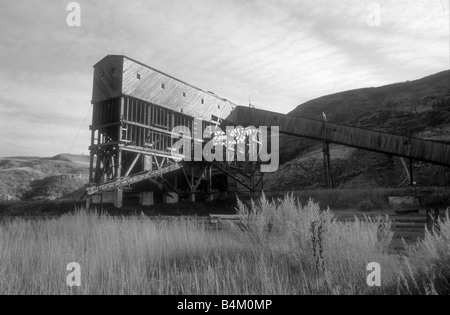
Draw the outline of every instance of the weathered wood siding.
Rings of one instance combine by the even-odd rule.
[[[96,103],[93,105],[92,126],[101,126],[108,125],[120,122],[120,97],[115,99],[111,99]]]
[[[206,92],[186,83],[136,61],[124,56],[107,56],[94,66],[94,89],[92,101],[95,103],[121,96],[128,96],[161,106],[174,111],[205,120],[211,120],[212,116],[224,118],[230,115],[236,105],[211,93]]]
[[[94,66],[94,73],[93,94],[92,99],[93,103],[101,102],[107,100],[116,98],[121,96],[122,92],[122,84],[123,62],[123,58],[119,56],[108,56]]]
[[[149,148],[164,153],[168,153],[174,142],[172,139],[174,127],[185,126],[193,133],[197,128],[193,117],[171,110],[164,107],[131,97],[119,97],[119,98],[98,102],[93,105],[93,117],[91,130],[100,130],[113,142],[118,141],[119,129],[121,126],[122,130],[121,142],[126,144],[144,148]],[[214,124],[203,120],[199,136],[209,126]],[[123,101],[123,115],[121,115],[121,104]]]

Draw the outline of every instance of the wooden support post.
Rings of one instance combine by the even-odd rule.
[[[410,180],[410,184],[411,186],[415,186],[414,175],[414,170],[413,159],[410,158],[409,161],[409,168]]]
[[[179,196],[180,196],[184,195],[176,188],[167,180],[162,177],[161,178],[161,189],[164,189],[164,185],[168,186],[169,188]]]
[[[195,181],[194,166],[195,165],[191,164],[190,169],[191,175],[190,173],[191,177],[191,181],[190,179],[191,187],[191,191],[193,191],[195,186]]]
[[[122,177],[122,151],[118,145],[117,147],[117,152],[118,150],[117,157],[117,167],[116,178],[119,179]],[[121,122],[123,120],[124,112],[124,103],[125,101],[123,97],[122,97],[120,101],[120,118]],[[120,144],[122,141],[122,127],[121,123],[118,127],[118,143]]]
[[[116,171],[117,175],[117,179],[120,179],[122,176],[122,152],[119,148],[118,152],[118,156],[117,173]]]
[[[327,189],[329,185],[328,180],[328,170],[326,158],[325,150],[324,148],[323,155],[323,159],[324,175],[325,182],[325,186]]]
[[[334,188],[334,183],[331,171],[331,162],[329,148],[329,144],[326,142],[324,142],[323,156],[324,160],[324,168],[325,182],[326,188]]]
[[[154,157],[150,155],[144,155],[144,171],[149,171],[149,172],[153,171],[153,159]]]
[[[197,191],[199,186],[200,185],[202,180],[206,177],[205,174],[207,170],[207,166],[205,166],[202,170],[200,178],[199,178],[197,183],[194,186],[194,191]]]
[[[115,190],[114,203],[115,207],[120,209],[123,205],[123,190],[121,189],[117,189]],[[119,147],[118,150],[118,154],[117,173],[117,177],[115,178],[120,179],[122,176],[122,152]],[[119,129],[121,135],[121,128],[119,125]],[[121,141],[121,139],[118,140]]]
[[[412,136],[410,130],[409,132],[409,128],[407,128],[408,144],[407,148],[408,147],[409,165],[410,184],[410,186],[415,186],[414,179],[414,174],[413,159],[411,158],[412,142]]]
[[[102,167],[103,165],[102,172],[102,177],[103,177],[102,181],[105,182],[107,181],[106,170],[107,172],[107,160],[108,154],[106,153],[103,154],[102,163]]]
[[[100,171],[101,157],[99,153],[99,150],[97,150],[96,153],[96,167],[95,171],[94,182],[97,183],[100,179]]]
[[[183,173],[187,183],[189,187],[190,190],[191,184],[189,178],[184,167],[183,166],[182,171]]]
[[[118,189],[114,190],[114,206],[119,209],[122,208],[123,204],[123,190],[121,189]]]
[[[230,171],[222,167],[217,163],[212,162],[213,165],[227,175],[233,179],[246,188],[253,192],[253,189],[247,185],[247,184],[242,181],[237,177],[233,175]],[[229,189],[229,183],[227,183],[227,189]]]
[[[210,201],[214,200],[214,198],[212,186],[212,168],[211,164],[208,168],[208,196],[209,194],[208,200]]]
[[[94,161],[95,149],[91,149],[90,155],[90,159],[89,176],[89,184],[93,183],[94,179],[93,173],[94,171]],[[92,130],[91,133],[91,146],[92,148],[95,144],[94,142],[95,140],[95,130]]]
[[[111,162],[111,167],[112,179],[114,179],[116,174],[115,171],[116,173],[115,158],[113,154],[111,157],[110,164]]]
[[[133,162],[127,171],[125,175],[125,177],[129,176],[131,173],[136,164],[141,156],[141,154],[137,154],[137,155],[134,160]]]
[[[195,202],[196,198],[195,191],[196,190],[195,185],[194,164],[193,166],[192,162],[190,168],[191,174],[191,178],[190,185],[191,191],[190,196],[190,200],[191,202]]]
[[[332,173],[331,164],[331,157],[330,152],[329,143],[327,143],[326,146],[327,165],[328,183],[329,181],[330,188],[335,188],[335,185]]]
[[[324,113],[323,116],[322,134],[323,142],[323,162],[324,166],[325,186],[327,188],[329,188],[333,186],[331,176],[330,158],[329,155],[330,155],[329,150],[329,144],[327,140],[326,133],[326,129],[327,121],[326,116]]]

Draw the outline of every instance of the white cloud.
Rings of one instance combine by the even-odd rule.
[[[414,79],[449,68],[449,1],[394,1],[380,0],[382,25],[371,29],[366,22],[368,1],[354,0],[333,1],[323,0],[248,0],[244,1],[232,0],[172,0],[96,1],[80,0],[82,11],[82,28],[69,28],[65,23],[67,13],[64,2],[53,0],[24,0],[19,2],[1,2],[0,7],[0,58],[4,61],[0,73],[0,85],[4,91],[0,97],[0,130],[5,137],[0,138],[1,155],[31,154],[49,155],[68,150],[89,107],[92,85],[92,65],[108,54],[125,54],[181,79],[241,104],[246,104],[250,98],[258,107],[287,112],[309,99],[344,90]],[[73,152],[85,151],[90,138],[86,125]],[[15,126],[21,126],[20,132],[12,132]]]

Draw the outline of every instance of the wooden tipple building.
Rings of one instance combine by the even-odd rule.
[[[89,203],[114,203],[117,207],[121,207],[124,199],[132,203],[151,205],[156,202],[174,203],[182,200],[211,199],[222,192],[235,191],[240,187],[246,190],[256,190],[258,185],[262,189],[262,178],[255,169],[244,171],[242,167],[226,163],[187,162],[173,153],[174,138],[173,127],[184,126],[193,132],[202,132],[209,125],[224,127],[224,122],[237,106],[226,99],[222,99],[210,92],[206,92],[129,58],[124,56],[111,55],[106,57],[94,66],[93,105],[93,118],[91,127],[90,166],[89,186],[86,195]],[[206,141],[192,137],[192,146],[201,145]]]
[[[184,140],[201,149],[208,139],[194,137],[210,126],[220,127],[223,131],[228,126],[277,127],[282,134],[313,139],[323,143],[325,183],[331,189],[334,185],[331,170],[329,144],[337,144],[399,157],[409,161],[410,184],[414,184],[413,160],[436,164],[446,167],[450,167],[450,146],[448,142],[426,140],[403,135],[398,135],[341,125],[323,121],[291,116],[253,108],[238,106],[210,92],[206,92],[124,56],[107,56],[94,66],[93,111],[89,182],[86,192],[88,203],[114,203],[119,209],[124,201],[149,205],[159,202],[173,203],[184,200],[190,201],[212,199],[230,192],[255,191],[264,189],[264,175],[261,171],[261,160],[238,162],[208,162],[201,157],[194,162],[188,161],[181,155],[173,153],[179,134],[174,133],[174,127],[183,127],[193,132]]]

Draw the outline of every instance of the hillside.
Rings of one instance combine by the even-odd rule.
[[[12,157],[0,158],[0,201],[17,200],[51,200],[58,199],[70,194],[86,185],[87,181],[89,162],[89,156],[83,156],[69,155],[65,154],[56,156],[51,158],[27,157]]]
[[[322,113],[326,114],[328,121],[359,127],[399,134],[410,134],[420,138],[440,140],[450,140],[450,71],[445,71],[421,79],[374,88],[367,88],[343,92],[326,96],[304,103],[291,112],[290,115],[307,118],[322,119]],[[399,158],[357,150],[340,146],[331,146],[331,153],[334,179],[338,187],[347,188],[399,187],[407,184],[407,175]],[[282,136],[281,143],[281,159],[283,164],[278,172],[268,176],[268,189],[294,189],[319,188],[324,186],[323,175],[322,144],[311,140]],[[415,163],[416,181],[421,186],[443,185],[447,182],[443,168],[421,163]]]
[[[381,122],[386,122],[389,118],[403,114],[416,114],[432,112],[441,108],[446,98],[450,97],[450,71],[445,71],[418,80],[384,86],[376,88],[368,88],[348,91],[326,96],[307,102],[299,106],[290,113],[290,115],[322,119],[322,112],[326,113],[329,121],[347,124],[374,126]],[[379,118],[372,121],[367,118],[375,118]]]

